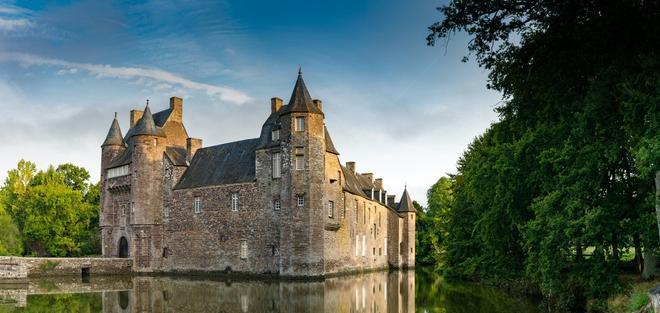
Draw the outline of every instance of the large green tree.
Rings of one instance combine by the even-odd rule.
[[[0,223],[11,223],[14,227],[9,227],[4,231],[14,234],[19,238],[19,245],[12,250],[8,250],[7,254],[20,254],[22,245],[24,254],[43,256],[74,256],[96,254],[100,252],[98,217],[99,191],[98,184],[89,184],[89,173],[83,168],[70,164],[62,164],[56,168],[51,166],[44,171],[37,171],[34,163],[21,160],[15,169],[10,170],[4,185],[0,190],[0,208],[9,214],[4,220],[0,213]],[[1,246],[3,241],[0,239],[0,253],[3,253]]]
[[[632,247],[636,252],[657,248],[660,223],[660,207],[658,196],[660,185],[659,85],[660,5],[657,1],[538,1],[534,0],[508,1],[454,0],[439,9],[443,19],[431,26],[428,41],[431,45],[459,30],[472,37],[468,48],[479,64],[489,71],[489,87],[502,92],[504,100],[497,110],[501,119],[472,144],[460,160],[454,192],[455,203],[449,216],[450,232],[446,245],[448,271],[460,276],[482,279],[525,278],[537,284],[551,304],[566,309],[584,307],[588,299],[602,299],[619,289],[618,276],[622,252]],[[649,217],[656,212],[659,224]]]

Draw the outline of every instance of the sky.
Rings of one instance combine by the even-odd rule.
[[[501,94],[486,88],[487,73],[473,62],[461,63],[469,38],[460,33],[434,47],[426,46],[427,27],[442,17],[435,9],[445,2],[436,0],[401,1],[397,0],[277,1],[44,1],[4,2],[0,0],[0,181],[21,159],[32,160],[42,170],[50,164],[72,163],[88,169],[95,182],[100,176],[100,148],[116,111],[123,132],[127,132],[130,109],[143,109],[148,98],[153,112],[167,108],[171,95],[184,98],[184,123],[190,136],[204,139],[204,146],[257,137],[270,111],[270,97],[279,97],[288,102],[300,66],[311,97],[322,100],[327,126],[340,155],[340,162],[355,161],[358,172],[372,172],[376,178],[382,176],[387,193],[400,195],[406,185],[413,199],[425,205],[427,189],[442,176],[456,171],[456,162],[471,141],[498,119],[493,110],[501,100]]]

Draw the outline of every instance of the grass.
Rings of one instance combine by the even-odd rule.
[[[608,306],[611,312],[616,313],[628,313],[637,311],[643,307],[648,303],[648,290],[660,284],[660,279],[657,278],[650,281],[643,280],[639,275],[623,275],[622,279],[629,287],[626,292],[615,296],[608,300]]]

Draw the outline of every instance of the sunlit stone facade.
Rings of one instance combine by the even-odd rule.
[[[300,73],[287,106],[278,98],[271,99],[270,112],[258,137],[204,148],[200,139],[190,138],[183,124],[183,103],[180,98],[172,97],[168,109],[152,114],[148,104],[144,111],[131,110],[131,126],[126,135],[122,135],[116,117],[102,146],[101,220],[103,255],[107,257],[124,257],[133,259],[133,270],[141,272],[233,272],[287,276],[325,276],[329,274],[373,269],[413,267],[415,263],[415,211],[410,197],[405,189],[399,202],[385,190],[383,180],[370,173],[358,173],[355,162],[339,163],[339,153],[329,136],[321,100],[312,100]]]

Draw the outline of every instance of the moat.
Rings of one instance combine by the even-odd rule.
[[[269,280],[206,279],[201,277],[91,277],[87,279],[75,278],[31,279],[27,285],[0,285],[0,312],[172,312],[384,312],[444,312],[448,313],[477,312],[491,313],[508,312],[535,313],[540,311],[536,302],[530,299],[517,299],[492,288],[471,284],[449,284],[437,276],[417,271],[376,272],[367,274],[331,278],[321,282],[277,281]]]

